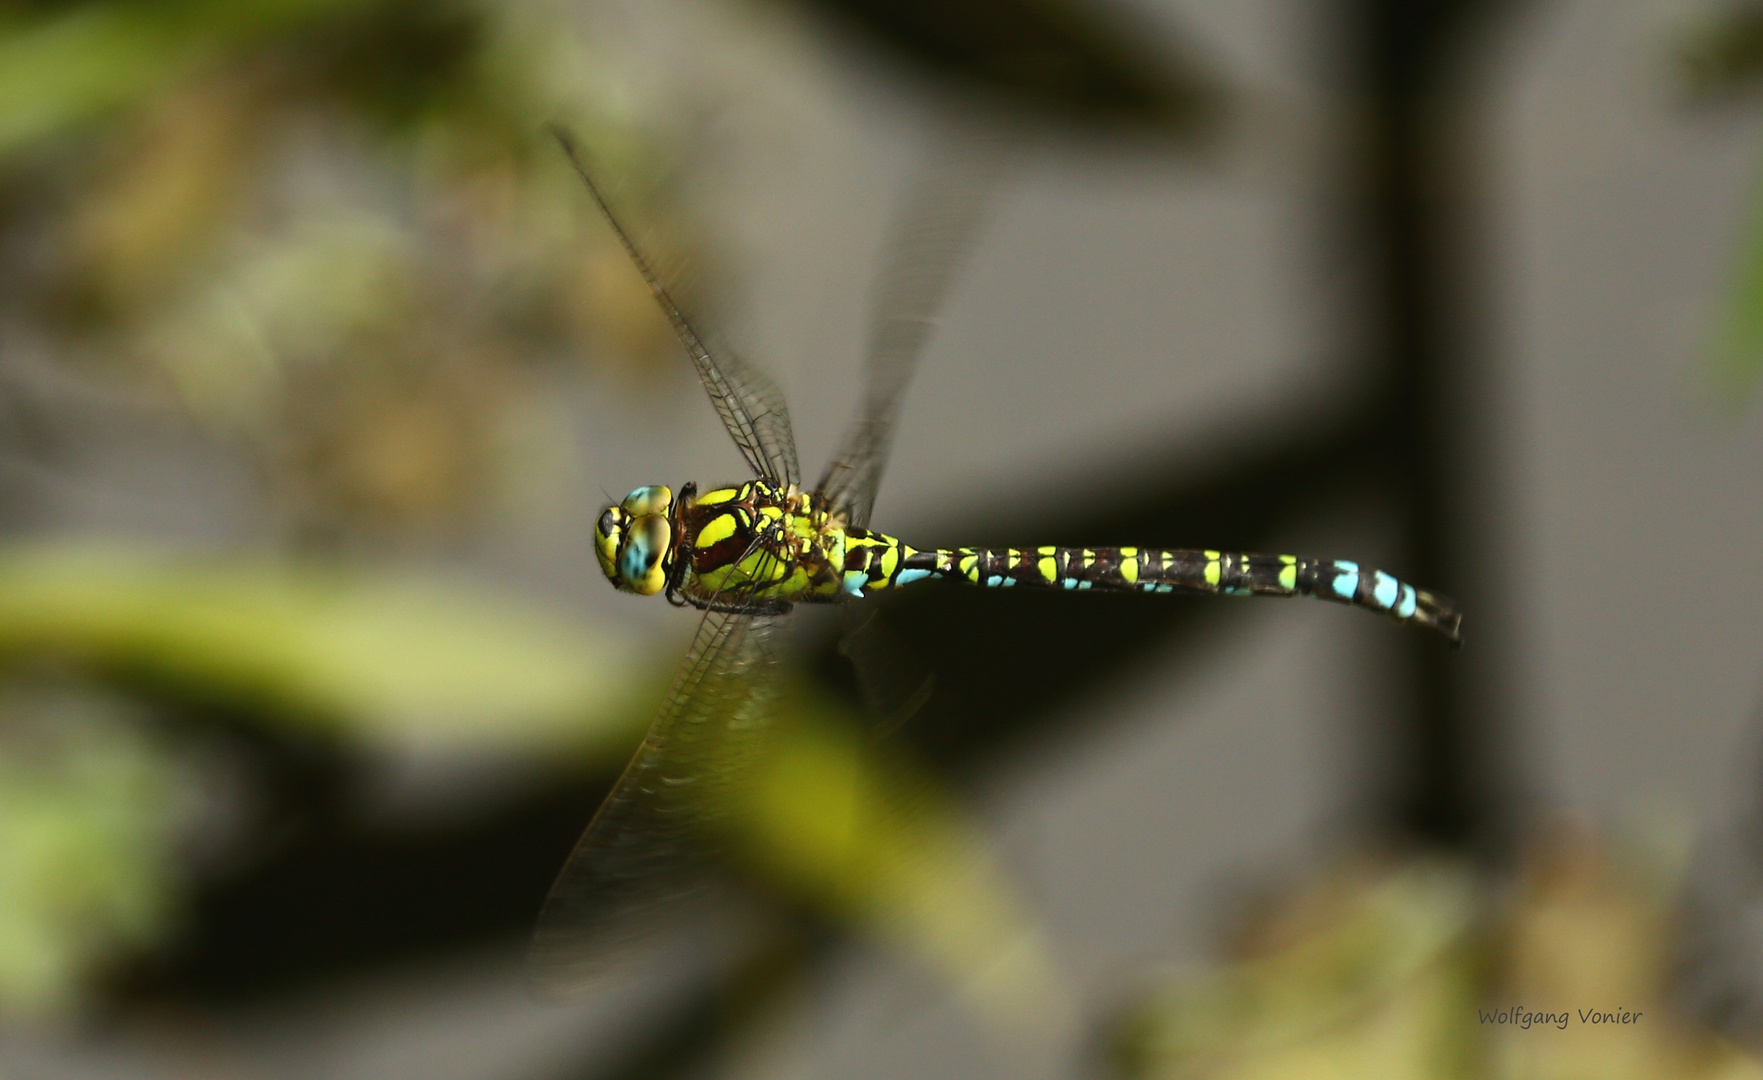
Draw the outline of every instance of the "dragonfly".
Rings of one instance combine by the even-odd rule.
[[[867,387],[856,417],[817,482],[804,487],[785,399],[774,382],[731,352],[711,347],[613,207],[567,132],[555,130],[562,149],[668,320],[752,477],[721,487],[645,485],[601,511],[594,527],[593,546],[601,572],[617,590],[703,611],[697,633],[639,749],[576,844],[545,901],[529,955],[529,972],[542,995],[567,995],[602,966],[598,957],[695,889],[695,866],[706,859],[722,793],[739,784],[762,750],[778,692],[779,628],[796,604],[847,604],[922,582],[941,581],[986,588],[1125,593],[1308,597],[1360,607],[1460,643],[1460,613],[1450,600],[1353,560],[1137,546],[918,547],[868,527],[902,397],[961,252],[955,238],[974,228],[981,198],[950,198],[918,215],[883,275],[866,366]],[[954,190],[982,191],[986,184],[971,179]]]

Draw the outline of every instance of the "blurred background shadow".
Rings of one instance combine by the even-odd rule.
[[[1748,0],[1235,4],[1101,0],[0,0],[0,1076],[586,1078],[702,1076],[1763,1077],[1763,861],[1756,838],[1763,452],[1763,214],[1757,162],[1763,7]],[[851,622],[800,612],[778,739],[714,900],[639,964],[557,1006],[527,996],[519,958],[549,883],[652,716],[695,620],[605,588],[589,548],[599,506],[638,484],[728,481],[743,472],[648,293],[544,129],[553,121],[573,129],[649,248],[743,354],[779,379],[813,477],[859,395],[867,304],[898,206],[942,144],[1007,140],[1014,161],[907,399],[875,524],[918,545],[1105,544],[1291,551],[1362,559],[1457,598],[1467,614],[1462,651],[1333,606],[918,587]],[[886,684],[862,686],[847,659],[852,625]]]

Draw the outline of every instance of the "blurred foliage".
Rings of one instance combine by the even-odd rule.
[[[681,215],[663,193],[665,158],[654,119],[641,116],[626,67],[567,32],[567,10],[533,1],[302,0],[217,5],[210,0],[117,0],[14,10],[0,22],[0,229],[15,233],[0,278],[14,283],[9,314],[41,323],[66,355],[180,402],[202,426],[252,453],[275,505],[298,539],[323,544],[460,529],[532,469],[569,452],[564,419],[553,410],[555,369],[585,356],[608,368],[648,368],[673,359],[673,341],[642,289],[602,230],[581,227],[592,215],[541,127],[561,114],[588,120],[595,156],[630,185],[626,198],[662,225]]]
[[[73,1009],[93,976],[135,951],[153,947],[171,924],[181,881],[177,869],[177,837],[195,809],[175,755],[147,736],[126,702],[77,687],[13,686],[0,690],[0,1021],[53,1016]]]
[[[0,703],[0,1018],[52,1014],[72,1009],[93,974],[122,956],[161,944],[191,871],[173,845],[196,793],[178,757],[148,733],[156,727],[127,700],[226,706],[229,713],[319,739],[345,739],[369,751],[410,745],[476,747],[610,762],[624,753],[629,735],[647,715],[657,683],[620,638],[503,597],[452,584],[258,560],[173,558],[118,546],[16,543],[0,554]],[[43,671],[57,672],[63,688],[52,694],[33,690]],[[129,693],[101,692],[83,675]]]
[[[579,357],[639,384],[684,375],[670,331],[542,128],[568,118],[663,262],[682,262],[703,243],[671,190],[662,112],[681,103],[644,98],[641,62],[592,35],[596,6],[489,0],[90,0],[0,7],[0,253],[0,317],[28,327],[66,370],[188,424],[252,462],[281,537],[327,553],[391,547],[470,529],[571,446],[558,391],[579,374]],[[0,877],[0,1013],[12,1016],[72,1009],[89,980],[118,957],[162,947],[189,894],[273,882],[306,851],[281,834],[234,883],[208,881],[175,845],[185,807],[169,794],[182,759],[149,736],[241,724],[275,736],[252,752],[291,757],[292,797],[318,800],[359,780],[348,765],[414,745],[522,755],[572,777],[611,772],[660,695],[665,672],[622,635],[483,590],[391,569],[385,560],[174,555],[132,545],[46,541],[0,547],[0,654],[8,686],[49,665],[87,700],[151,702],[151,711],[96,728],[72,718],[48,740],[56,767],[38,768],[32,724],[0,715]],[[959,809],[905,762],[878,754],[828,702],[798,699],[737,820],[737,859],[782,904],[889,943],[965,988],[982,1011],[1022,1032],[1042,1024],[1059,990],[1031,922]],[[385,838],[349,824],[347,806],[240,828],[306,831],[370,851]],[[184,951],[201,955],[199,925],[184,927]]]
[[[758,765],[752,784],[737,787],[733,821],[737,855],[771,887],[793,895],[824,919],[861,928],[867,937],[889,945],[955,985],[972,1006],[1016,1040],[1035,1039],[1051,1051],[1073,1021],[1072,1005],[1030,912],[1023,907],[975,825],[920,766],[862,736],[865,724],[829,699],[800,687],[784,702],[782,736]]]
[[[631,183],[626,197],[662,224],[673,221],[662,136],[620,55],[587,46],[568,4],[463,0],[86,0],[0,5],[0,321],[45,348],[49,361],[132,410],[190,425],[254,466],[279,537],[304,547],[390,546],[471,527],[571,449],[555,384],[581,355],[610,370],[674,358],[666,327],[598,224],[540,126],[562,115],[591,121],[595,153]],[[610,767],[650,709],[659,679],[624,636],[556,617],[508,597],[383,568],[256,557],[172,557],[135,547],[47,542],[0,547],[0,691],[48,665],[84,687],[70,702],[0,711],[0,1013],[64,1011],[109,959],[158,944],[196,870],[169,845],[180,810],[166,795],[168,757],[147,733],[181,725],[212,732],[239,720],[275,735],[258,752],[295,758],[338,745],[362,760],[415,744],[541,756],[579,771]],[[100,683],[155,711],[87,722]],[[55,431],[67,418],[26,415],[39,401],[9,403],[8,423]]]
[[[28,672],[49,662],[160,702],[223,704],[234,714],[316,739],[341,739],[365,752],[411,744],[490,748],[581,768],[617,766],[660,695],[671,654],[651,664],[618,634],[459,584],[268,559],[170,557],[125,547],[65,544],[16,545],[0,552],[0,655],[9,670]],[[1032,922],[989,857],[977,831],[925,774],[856,735],[862,725],[823,699],[797,694],[787,705],[774,753],[763,760],[732,820],[740,867],[792,906],[890,945],[962,988],[982,1013],[1017,1032],[1040,1031],[1067,1011]],[[20,721],[14,708],[0,713],[0,880],[0,1012],[39,1013],[73,1005],[73,989],[120,948],[157,945],[186,871],[167,845],[185,808],[169,796],[171,761],[125,721],[94,727],[68,707],[42,720]],[[47,731],[53,754],[37,749]]]
[[[1474,882],[1470,873],[1449,864],[1422,864],[1386,869],[1354,866],[1324,877],[1252,918],[1237,934],[1233,966],[1179,980],[1146,999],[1117,1037],[1118,1062],[1127,1075],[1149,1077],[1445,1077],[1470,1075],[1465,1037],[1476,1000],[1473,972]]]
[[[235,703],[269,719],[372,742],[412,738],[616,755],[652,702],[664,665],[647,672],[631,642],[612,630],[561,618],[535,605],[453,582],[281,561],[163,556],[128,547],[63,543],[0,548],[0,657],[12,663],[45,654],[185,700]]]
[[[1254,912],[1236,934],[1228,967],[1176,979],[1140,1002],[1115,1031],[1116,1063],[1127,1076],[1169,1078],[1379,1077],[1388,1080],[1572,1080],[1586,1076],[1609,1080],[1746,1080],[1763,1076],[1763,1064],[1684,1017],[1669,1000],[1678,874],[1659,853],[1614,855],[1586,828],[1562,821],[1534,837],[1518,886],[1509,895],[1488,891],[1465,867],[1434,861],[1346,866]],[[1638,1013],[1640,1020],[1624,1026],[1586,1023],[1581,1010]],[[1542,1013],[1568,1014],[1566,1026],[1542,1021]]]

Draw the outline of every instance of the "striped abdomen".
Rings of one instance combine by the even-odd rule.
[[[1134,547],[916,550],[891,537],[851,530],[846,539],[844,591],[857,596],[934,577],[958,579],[984,586],[1165,593],[1173,592],[1230,595],[1308,596],[1358,606],[1433,630],[1458,644],[1460,614],[1449,600],[1410,586],[1385,573],[1347,561],[1306,559],[1287,555],[1236,554],[1196,550],[1160,550]]]

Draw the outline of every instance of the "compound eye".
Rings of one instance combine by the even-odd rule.
[[[595,529],[595,548],[597,559],[605,576],[616,585],[620,584],[617,560],[627,517],[619,507],[613,506],[605,509],[598,519]]]
[[[662,485],[655,485],[636,488],[621,502],[621,508],[634,517],[641,517],[654,514],[665,514],[673,502],[673,494],[670,488]]]
[[[629,528],[619,554],[618,573],[621,587],[640,595],[653,595],[660,592],[666,585],[666,557],[671,541],[671,527],[664,516],[649,515],[637,519]]]

